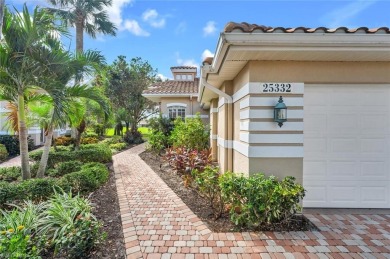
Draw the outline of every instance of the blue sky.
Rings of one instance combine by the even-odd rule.
[[[124,55],[129,59],[133,57],[139,57],[148,61],[164,77],[171,78],[170,67],[181,65],[195,65],[199,67],[204,57],[211,55],[215,52],[217,41],[220,33],[228,21],[254,23],[269,26],[296,27],[300,26],[309,27],[316,27],[323,26],[331,28],[343,26],[353,28],[363,26],[371,28],[390,26],[390,1],[359,0],[351,1],[335,0],[319,1],[315,0],[307,1],[286,1],[275,0],[271,1],[251,0],[184,0],[113,0],[113,5],[107,10],[111,19],[119,29],[116,37],[99,35],[97,39],[91,39],[86,35],[84,48],[99,50],[105,55],[108,63],[112,63],[118,55]],[[6,0],[6,4],[13,5],[19,10],[26,0]],[[46,0],[28,0],[27,4],[32,7],[38,5],[47,5]],[[64,43],[74,49],[75,45],[74,41]]]

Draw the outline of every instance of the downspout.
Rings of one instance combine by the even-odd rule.
[[[226,123],[227,127],[227,140],[228,138],[227,147],[227,151],[228,149],[226,160],[227,158],[227,168],[228,172],[233,170],[233,145],[232,147],[233,141],[233,97],[224,92],[220,90],[216,87],[207,82],[206,75],[202,73],[202,80],[201,82],[204,87],[215,93],[219,96],[224,97],[227,102],[227,119]],[[209,72],[210,70],[210,66],[204,67],[206,66],[202,67]],[[231,124],[231,127],[228,127],[229,123]],[[229,121],[229,117],[231,118],[230,121]],[[230,153],[229,151],[230,148]]]

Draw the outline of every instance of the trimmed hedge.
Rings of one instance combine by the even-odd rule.
[[[6,145],[0,144],[0,162],[5,161],[8,157],[9,155],[7,150],[5,146]]]
[[[80,150],[74,151],[59,151],[61,152],[50,151],[49,155],[48,164],[48,168],[54,168],[58,163],[76,160],[84,163],[93,162],[107,163],[112,161],[112,152],[108,145],[100,144],[88,144],[86,145],[82,145]],[[30,153],[30,159],[34,161],[39,161],[41,157],[43,151],[38,151]]]
[[[32,179],[24,181],[20,183],[14,182],[10,183],[8,182],[0,181],[0,208],[5,207],[7,203],[13,203],[24,200],[40,201],[48,199],[54,192],[60,188],[68,192],[71,190],[74,194],[80,193],[81,194],[86,194],[95,190],[107,181],[109,176],[109,171],[105,165],[96,162],[94,163],[88,163],[82,166],[80,171],[67,174],[61,178],[54,178]]]
[[[10,135],[0,135],[0,144],[3,144],[6,148],[9,154],[9,156],[15,156],[20,154],[19,143],[19,141],[18,136]],[[34,147],[34,143],[33,139],[29,138],[28,139],[28,149],[29,151],[33,149]]]
[[[68,162],[64,162],[58,163],[58,164],[55,169],[50,169],[48,173],[49,176],[54,177],[59,177],[72,172],[80,171],[83,164],[82,162],[78,161],[66,161]]]

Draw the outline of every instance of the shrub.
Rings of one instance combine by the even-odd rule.
[[[61,146],[68,146],[74,144],[74,138],[69,137],[65,136],[61,136],[54,139],[56,145]]]
[[[188,118],[184,121],[179,118],[175,120],[174,124],[174,128],[170,138],[172,142],[174,147],[185,147],[189,149],[194,149],[201,150],[209,147],[209,131],[203,123],[198,113],[195,118]]]
[[[125,143],[118,143],[114,144],[110,144],[109,146],[111,150],[121,151],[122,150],[126,148],[127,146],[127,144]]]
[[[192,150],[184,148],[168,148],[165,155],[165,159],[169,164],[177,173],[191,175],[192,170],[196,169],[202,172],[206,166],[211,164],[212,160],[211,154],[211,150],[207,149],[199,151],[197,150]]]
[[[0,181],[0,207],[4,207],[9,203],[11,203],[18,199],[22,200],[26,197],[24,193],[20,191],[19,185],[17,183],[13,183],[3,182]]]
[[[84,137],[86,138],[81,138],[81,144],[95,144],[99,142],[98,138],[94,137]]]
[[[168,146],[169,140],[169,136],[164,135],[162,132],[156,132],[150,134],[148,141],[147,149],[159,154]]]
[[[224,203],[222,198],[221,189],[219,185],[219,179],[220,177],[219,168],[217,167],[206,166],[202,172],[196,169],[192,171],[192,176],[195,180],[195,184],[199,194],[208,201],[210,206],[214,212],[215,218],[219,218],[222,214],[224,209]]]
[[[294,183],[294,177],[287,177],[280,181],[274,176],[267,177],[262,174],[258,174],[248,177],[241,175],[237,175],[231,172],[227,172],[220,177],[220,186],[225,203],[230,205],[230,213],[231,219],[236,225],[245,226],[267,226],[288,221],[297,211],[301,209],[299,203],[304,196],[305,192],[301,185]]]
[[[0,144],[0,162],[1,162],[7,159],[9,155],[7,150],[5,146],[6,145]]]
[[[82,145],[80,150],[74,151],[62,151],[58,152],[50,151],[49,155],[48,164],[48,168],[53,168],[59,163],[68,161],[75,160],[86,163],[89,162],[96,162],[107,163],[112,160],[112,152],[110,148],[106,145],[102,144],[88,144],[86,145]],[[30,159],[34,161],[39,161],[42,154],[42,150],[30,153]]]
[[[81,171],[70,173],[65,175],[59,180],[58,185],[66,191],[70,191],[70,190],[74,193],[78,193],[85,194],[91,192],[95,190],[107,181],[109,176],[109,172],[105,165],[98,163],[89,163],[81,167]]]
[[[0,168],[0,181],[12,182],[18,180],[21,176],[21,167],[13,166],[15,167],[8,167]]]
[[[18,136],[8,135],[0,135],[0,144],[3,144],[6,148],[9,154],[9,156],[15,156],[20,154],[19,143],[19,141]],[[34,142],[29,136],[28,141],[28,149],[29,151],[33,149],[34,147]]]
[[[75,193],[79,192],[83,194],[89,193],[97,189],[108,180],[109,174],[107,167],[103,164],[94,162],[95,163],[87,163],[81,166],[80,170],[76,172],[66,174],[61,178],[56,179],[56,178],[31,179],[18,183],[11,183],[0,181],[0,207],[6,207],[8,203],[22,201],[28,199],[35,201],[42,201],[47,199],[55,192],[53,191],[59,187],[67,191],[71,190]]]
[[[104,139],[101,143],[110,145],[112,144],[123,143],[125,142],[121,136],[111,136],[113,137],[108,137]]]
[[[129,144],[139,144],[144,142],[144,140],[142,138],[142,134],[138,131],[133,131],[135,132],[129,131],[128,130],[125,134],[124,139],[125,142]]]
[[[59,177],[69,173],[75,172],[80,170],[83,164],[82,162],[75,160],[71,161],[63,162],[58,163],[55,169],[55,170],[50,171],[50,175],[49,173],[47,174],[53,177]]]
[[[43,247],[44,241],[44,237],[36,234],[39,220],[42,209],[42,205],[36,205],[31,202],[26,202],[24,207],[15,206],[13,210],[8,212],[4,211],[1,211],[0,220],[0,258],[40,258],[38,255]]]
[[[45,204],[45,209],[42,214],[41,227],[39,231],[39,235],[47,236],[54,248],[55,254],[62,258],[87,258],[90,250],[97,244],[105,238],[105,234],[101,230],[102,225],[97,220],[91,212],[92,211],[92,207],[89,201],[77,195],[73,197],[71,193],[55,193],[53,197]]]
[[[42,179],[32,179],[26,180],[18,184],[18,188],[20,193],[23,193],[22,197],[24,198],[22,199],[28,199],[34,201],[41,201],[45,200],[53,194],[53,187],[57,184],[55,180],[56,179],[44,178]],[[21,199],[19,198],[19,200],[23,200]]]

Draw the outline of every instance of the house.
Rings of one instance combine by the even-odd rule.
[[[213,155],[223,171],[231,170],[249,175],[258,172],[281,177],[292,175],[308,190],[303,202],[304,207],[390,208],[390,32],[388,28],[369,29],[364,27],[356,29],[340,28],[335,29],[319,28],[275,28],[245,23],[228,23],[219,37],[214,58],[206,58],[201,69],[198,100],[203,107],[209,107]],[[287,120],[281,125],[275,121],[275,107],[281,98],[287,107]]]
[[[200,103],[198,101],[197,103],[199,79],[197,76],[197,68],[189,66],[176,66],[170,68],[173,76],[173,80],[169,80],[162,82],[158,82],[152,85],[146,90],[143,92],[143,96],[159,104],[160,112],[165,116],[174,119],[178,117],[185,118],[194,117],[198,112],[204,122],[208,122],[208,112],[200,107]]]

